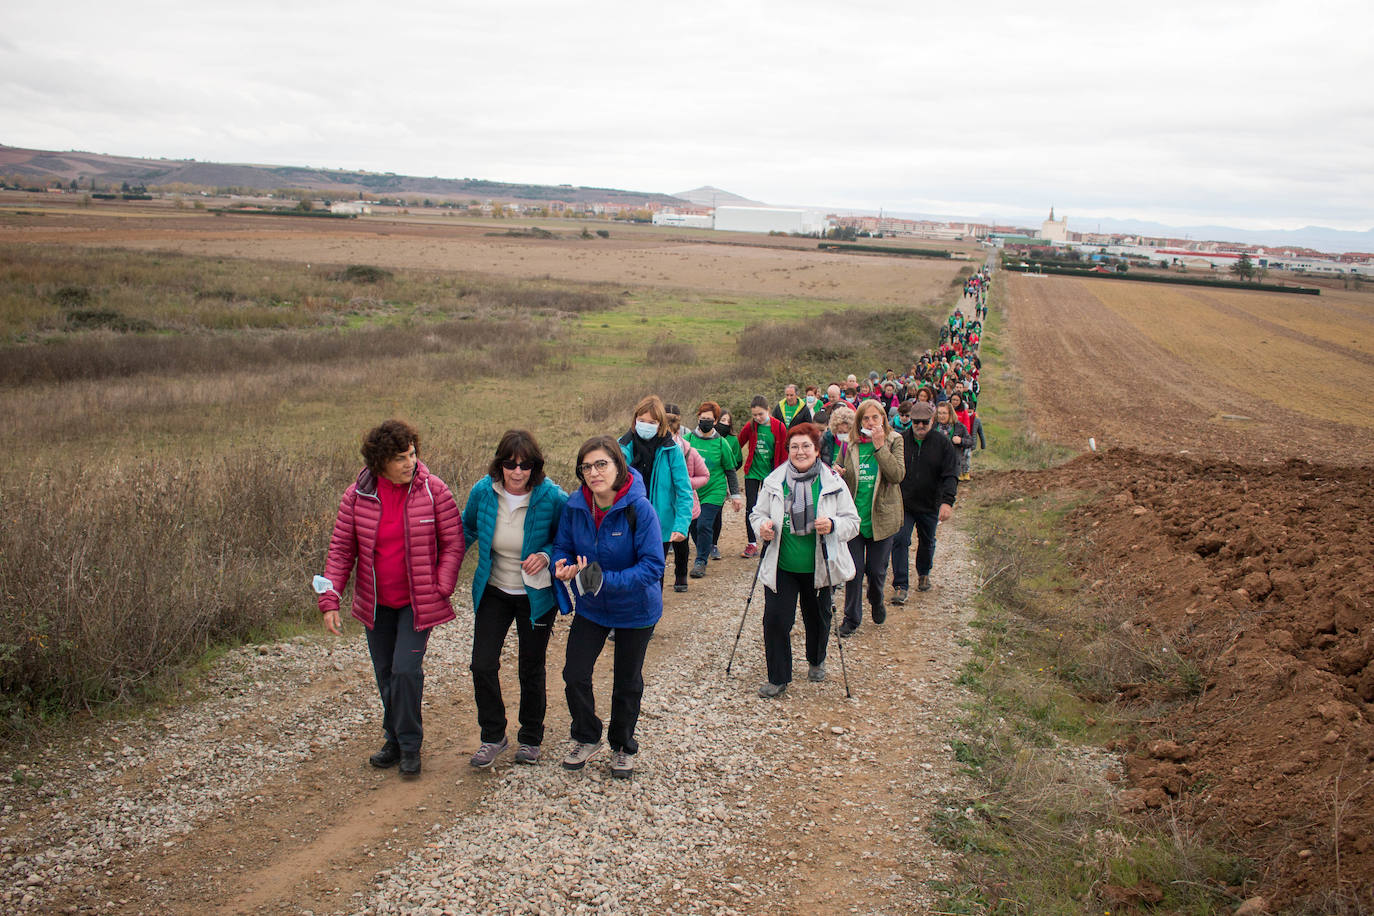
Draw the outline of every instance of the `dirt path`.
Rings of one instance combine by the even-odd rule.
[[[883,628],[868,622],[844,647],[853,699],[847,699],[833,639],[827,684],[796,683],[780,701],[755,696],[763,668],[759,631],[761,592],[756,596],[730,679],[723,670],[755,564],[738,558],[739,523],[727,525],[724,559],[684,597],[671,593],[648,662],[640,771],[628,785],[596,773],[566,774],[557,764],[568,722],[557,679],[564,645],[560,630],[550,651],[549,761],[538,768],[514,767],[508,757],[487,773],[465,763],[478,738],[465,659],[471,633],[468,613],[434,640],[427,664],[425,773],[415,783],[369,769],[364,758],[375,746],[374,693],[359,632],[339,641],[311,638],[233,652],[216,666],[201,697],[137,721],[98,725],[71,743],[0,761],[6,774],[0,847],[5,909],[18,912],[202,913],[393,912],[465,910],[553,912],[580,901],[585,882],[600,882],[607,896],[590,911],[625,912],[920,912],[930,904],[926,881],[946,873],[946,859],[924,830],[935,807],[956,782],[949,748],[961,695],[953,682],[964,651],[958,646],[975,577],[965,537],[956,523],[943,530],[933,591],[893,610]],[[537,843],[521,861],[567,856],[566,889],[541,868],[526,875],[491,856],[503,847],[519,858],[522,843]]]

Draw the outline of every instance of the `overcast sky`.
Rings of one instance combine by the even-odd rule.
[[[1092,216],[1257,228],[1374,226],[1374,4],[1368,0],[1291,2],[941,2],[919,0],[653,3],[594,0],[391,2],[248,0],[215,4],[78,0],[57,5],[10,4],[0,42],[0,143],[35,148],[387,171],[416,175],[614,187],[671,193],[709,184],[768,203],[906,211],[1038,221],[1052,205],[1078,229]]]

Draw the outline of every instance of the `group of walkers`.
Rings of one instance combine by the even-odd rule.
[[[577,483],[568,493],[546,475],[544,454],[531,432],[512,428],[498,439],[486,475],[473,485],[461,510],[447,485],[419,460],[420,434],[404,421],[387,420],[362,439],[363,468],[341,498],[323,575],[314,580],[325,628],[338,635],[341,595],[353,577],[352,615],[364,625],[381,702],[385,742],[369,762],[414,778],[421,770],[423,660],[432,629],[455,618],[451,600],[465,555],[474,547],[472,677],[481,742],[469,763],[488,768],[511,748],[499,676],[500,656],[512,625],[517,633],[519,698],[515,762],[534,765],[543,758],[547,648],[558,614],[572,614],[562,677],[572,725],[563,767],[580,770],[609,743],[611,775],[632,776],[646,651],[663,611],[662,593],[670,556],[674,591],[684,592],[722,556],[719,546],[725,502],[745,518],[744,558],[757,558],[756,583],[764,584],[763,637],[767,674],[759,696],[778,697],[792,680],[791,632],[800,607],[809,681],[825,681],[834,588],[844,584],[843,617],[836,636],[847,639],[861,627],[865,597],[875,626],[908,598],[912,536],[916,536],[917,591],[930,590],[937,526],[952,515],[959,479],[969,479],[969,453],[984,439],[976,411],[988,272],[972,276],[976,304],[969,318],[958,308],[943,328],[938,348],[925,351],[907,371],[848,378],[825,387],[788,385],[777,403],[756,395],[738,432],[728,411],[710,399],[697,405],[684,435],[681,408],[650,394],[637,403],[623,436],[595,435],[581,444],[572,470]],[[598,717],[591,679],[608,642],[613,645],[609,723]],[[890,600],[884,585],[892,567]]]

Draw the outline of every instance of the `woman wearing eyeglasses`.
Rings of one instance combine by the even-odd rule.
[[[554,544],[554,575],[560,582],[557,595],[562,613],[576,612],[569,630],[563,674],[571,719],[572,746],[561,764],[568,770],[580,769],[602,749],[603,722],[596,714],[592,680],[595,665],[612,631],[615,635],[610,721],[606,733],[612,753],[610,773],[618,779],[632,776],[638,745],[634,735],[644,687],[642,668],[649,641],[662,614],[661,580],[665,566],[660,524],[639,472],[630,467],[618,442],[607,435],[589,438],[578,451],[575,467],[581,484],[564,506]]]
[[[520,693],[517,763],[534,764],[540,760],[546,708],[546,653],[554,619],[555,596],[550,571],[554,537],[567,495],[544,474],[544,457],[534,437],[525,430],[509,430],[500,438],[487,474],[471,488],[462,516],[466,543],[481,550],[473,581],[474,626],[471,665],[481,744],[470,760],[472,767],[488,768],[508,749],[507,718],[499,678],[500,658],[508,631],[514,622],[518,639],[518,677]]]

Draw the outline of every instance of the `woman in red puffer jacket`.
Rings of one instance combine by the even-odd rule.
[[[374,767],[386,768],[399,763],[402,776],[413,777],[420,773],[422,665],[430,630],[455,618],[450,601],[465,551],[460,511],[447,485],[418,460],[419,435],[414,428],[400,420],[389,420],[367,433],[361,449],[366,465],[341,500],[328,552],[325,579],[316,582],[325,628],[339,635],[339,598],[357,564],[351,614],[366,626],[369,649],[382,702],[385,745],[369,759]]]

